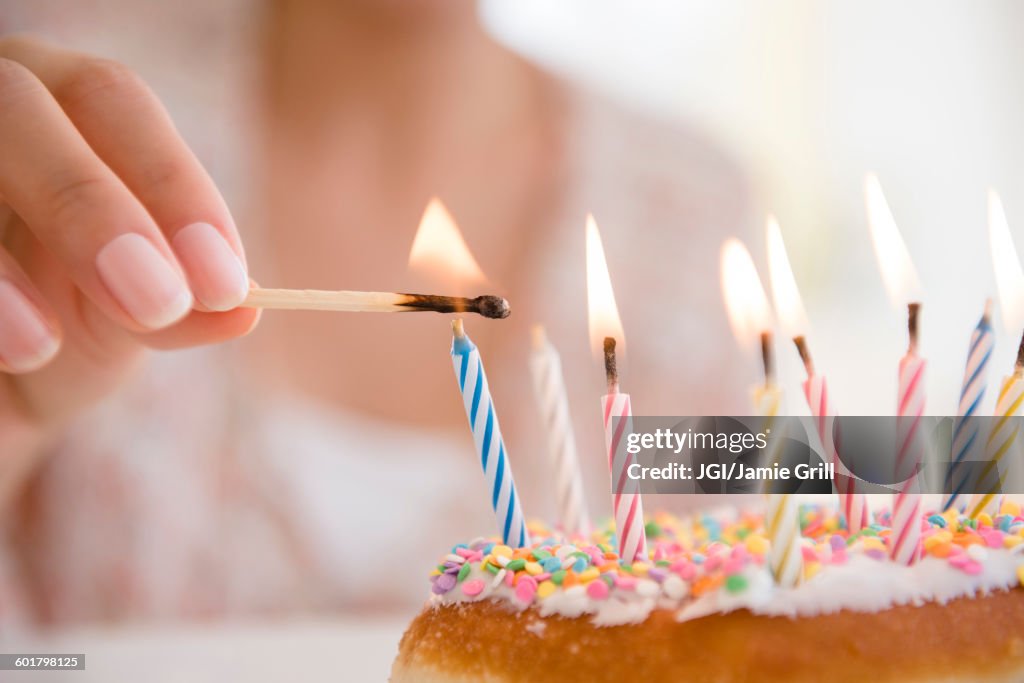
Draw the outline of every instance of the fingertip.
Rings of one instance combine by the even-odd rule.
[[[254,308],[252,309],[245,309],[255,312],[252,316],[251,322],[242,334],[238,335],[241,337],[247,336],[255,330],[262,318],[263,310],[259,308]]]
[[[60,327],[45,315],[30,297],[9,280],[0,280],[0,364],[7,372],[17,374],[35,371],[49,363],[57,354],[61,345]]]
[[[138,324],[149,330],[158,330],[169,327],[182,320],[191,310],[194,302],[192,293],[179,273],[148,238],[138,233],[124,233],[111,241],[101,249],[96,257],[96,265],[100,278],[112,296]]]
[[[171,241],[172,246],[185,271],[195,297],[207,309],[213,311],[226,311],[238,307],[245,299],[249,290],[249,279],[244,263],[219,230],[207,223],[199,222],[188,225],[177,232]]]
[[[57,355],[61,347],[61,340],[56,337],[48,337],[33,353],[0,358],[0,369],[10,374],[24,374],[38,371],[50,363]]]

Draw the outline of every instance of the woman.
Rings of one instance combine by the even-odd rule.
[[[583,288],[583,218],[591,210],[600,222],[629,341],[628,381],[638,413],[716,413],[740,408],[724,387],[745,386],[717,348],[727,333],[717,290],[717,249],[723,237],[747,225],[744,184],[724,158],[697,138],[629,115],[536,69],[491,40],[477,24],[473,3],[280,2],[263,7],[255,37],[235,55],[250,56],[252,81],[216,80],[226,58],[186,71],[184,103],[206,77],[231,94],[220,114],[245,127],[249,164],[244,221],[236,222],[215,185],[144,81],[127,67],[32,38],[6,37],[0,43],[0,193],[9,212],[0,259],[0,475],[10,538],[0,580],[11,597],[0,601],[0,623],[14,621],[14,606],[44,621],[411,604],[423,595],[422,570],[453,538],[492,532],[492,521],[449,368],[447,323],[438,317],[267,313],[251,338],[221,348],[144,357],[145,350],[203,347],[246,335],[257,326],[258,312],[240,307],[251,275],[268,286],[392,290],[459,288],[458,283],[407,272],[405,258],[421,211],[433,194],[445,201],[496,290],[512,301],[515,315],[503,322],[466,321],[487,362],[528,516],[551,515],[537,424],[524,371],[529,324],[542,321],[563,352],[592,507],[600,515],[607,509],[596,400],[602,388],[600,369],[588,358]],[[220,33],[203,3],[184,3],[190,26],[177,33],[165,16],[149,18],[199,52],[247,32],[230,22]],[[10,28],[47,26],[35,14]],[[54,3],[67,27],[71,3]],[[249,15],[245,5],[231,7],[233,19]]]

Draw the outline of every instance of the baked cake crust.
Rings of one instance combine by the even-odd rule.
[[[705,683],[846,681],[861,683],[963,681],[1024,682],[1024,589],[1018,588],[956,599],[944,604],[903,605],[876,612],[842,612],[795,618],[758,615],[742,610],[678,622],[675,610],[656,609],[642,622],[596,627],[588,617],[539,616],[536,606],[520,611],[498,601],[428,605],[414,620],[402,639],[392,673],[391,683],[515,683],[540,680],[639,681],[646,683]]]

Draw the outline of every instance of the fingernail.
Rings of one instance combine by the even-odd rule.
[[[196,298],[210,310],[222,311],[234,308],[243,302],[249,291],[249,280],[245,268],[227,241],[217,229],[206,223],[194,223],[179,230],[172,240],[172,245],[186,273]]]
[[[59,339],[36,306],[11,282],[0,279],[0,359],[14,372],[25,372],[37,369],[53,358],[59,348]]]
[[[192,306],[192,295],[183,279],[176,270],[146,237],[137,233],[126,233],[109,242],[97,255],[96,262],[100,277],[112,295],[139,324],[151,329],[159,329],[174,323],[188,313]]]

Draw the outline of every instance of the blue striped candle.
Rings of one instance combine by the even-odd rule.
[[[991,301],[986,303],[984,314],[972,334],[958,408],[958,418],[954,423],[951,465],[947,473],[946,488],[950,492],[942,509],[962,508],[967,502],[964,490],[968,483],[967,467],[956,468],[963,462],[979,459],[971,456],[980,448],[978,413],[987,386],[987,366],[992,353],[994,337],[990,319]]]
[[[452,325],[454,334],[451,351],[453,365],[476,448],[479,455],[490,493],[491,500],[505,544],[513,548],[526,546],[530,544],[521,507],[481,358],[477,347],[464,332],[462,320],[457,318]]]

